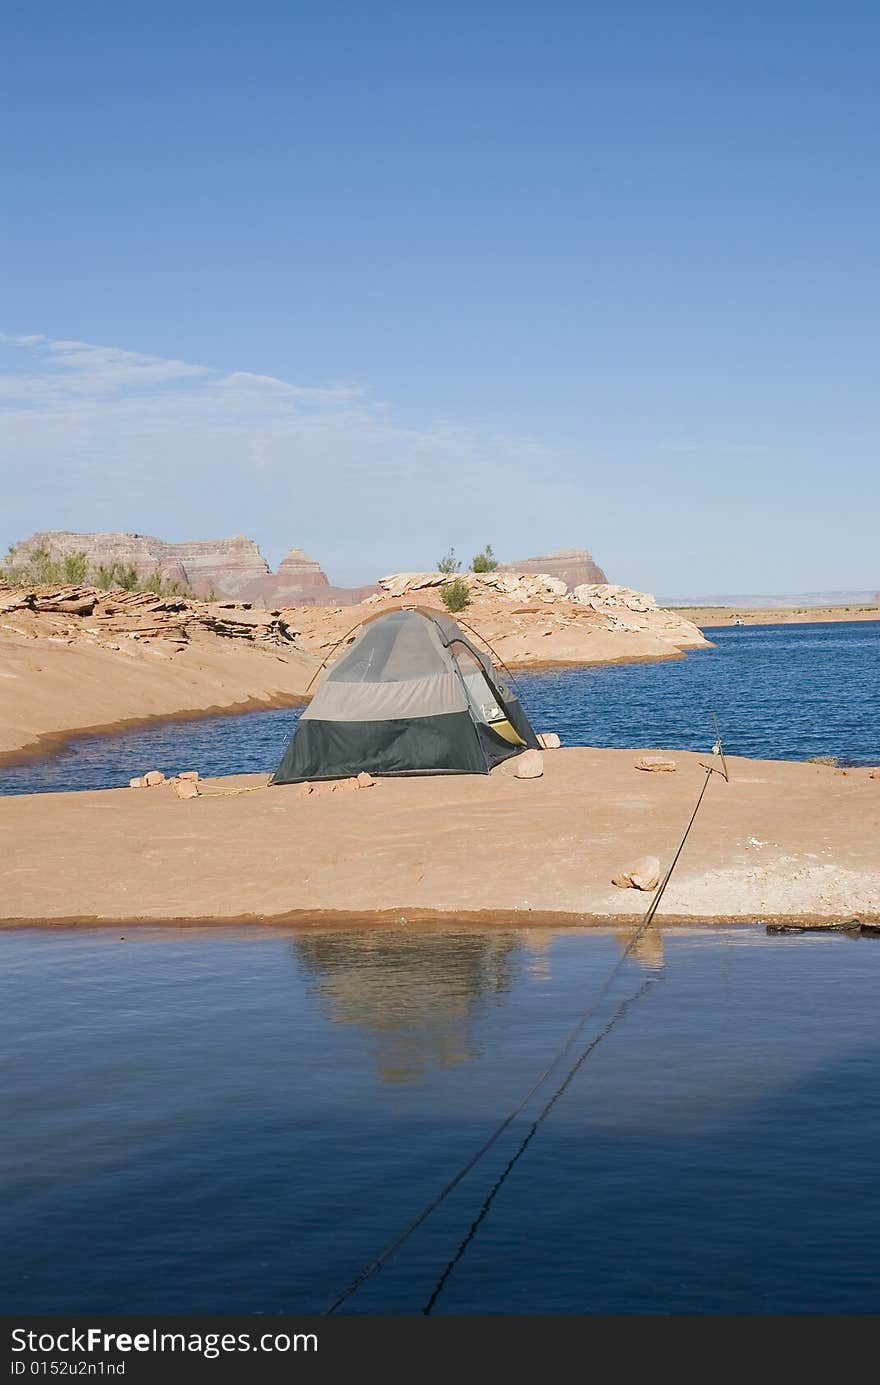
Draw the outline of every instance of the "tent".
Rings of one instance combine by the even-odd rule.
[[[271,783],[280,784],[350,777],[364,770],[379,776],[451,773],[488,773],[494,765],[528,747],[538,747],[538,740],[517,698],[499,678],[489,657],[475,646],[451,617],[429,608],[402,608],[367,620],[349,648],[330,669],[301,718]]]

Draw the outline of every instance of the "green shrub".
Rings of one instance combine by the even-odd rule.
[[[28,580],[39,585],[53,585],[60,584],[63,580],[63,564],[46,549],[37,549],[32,554],[27,565]]]
[[[154,572],[150,574],[140,582],[141,591],[152,592],[160,596],[163,594],[163,579],[160,571],[157,567]]]
[[[86,578],[88,570],[87,555],[83,550],[67,555],[63,558],[63,567],[64,581],[71,585],[83,583]]]
[[[449,612],[454,614],[463,610],[470,604],[470,592],[466,581],[459,577],[443,586],[441,594],[443,604]]]
[[[100,564],[94,575],[94,584],[105,591],[113,587],[120,587],[127,591],[134,591],[146,589],[139,583],[137,571],[132,565],[128,567],[118,562],[113,562],[108,566]]]
[[[437,570],[442,573],[447,574],[451,574],[459,570],[461,566],[461,561],[455,558],[454,548],[450,548],[449,552],[437,562]]]
[[[491,545],[487,544],[481,552],[474,556],[471,566],[471,570],[476,573],[483,573],[493,571],[497,569],[498,563],[494,556],[493,550]]]
[[[839,758],[833,755],[819,755],[808,758],[807,763],[828,766],[834,768],[839,767]]]

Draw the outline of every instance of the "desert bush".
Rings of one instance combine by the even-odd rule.
[[[152,592],[160,596],[163,594],[164,586],[162,575],[158,568],[154,572],[150,574],[145,578],[141,580],[140,589],[146,592]]]
[[[837,756],[826,754],[824,755],[819,755],[808,758],[807,763],[828,766],[834,768],[839,767],[839,760]]]
[[[64,582],[71,585],[83,583],[87,577],[88,567],[87,555],[83,550],[65,556],[62,561]]]
[[[63,580],[63,563],[46,549],[41,548],[36,550],[31,554],[26,566],[29,581],[39,585],[49,585],[60,584]]]
[[[100,564],[93,575],[94,584],[105,591],[113,587],[120,587],[127,591],[133,591],[145,589],[139,581],[136,569],[118,562],[114,562],[109,565]]]
[[[476,573],[483,573],[493,571],[497,569],[498,563],[494,556],[493,550],[491,545],[487,544],[481,552],[474,556],[471,566],[471,570]]]
[[[448,575],[458,571],[461,566],[461,562],[455,556],[454,548],[450,548],[449,552],[437,562],[437,571]]]
[[[467,584],[463,578],[458,577],[443,586],[441,594],[443,604],[449,612],[454,614],[463,610],[470,604],[470,592]]]

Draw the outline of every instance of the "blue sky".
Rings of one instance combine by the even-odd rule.
[[[273,561],[295,544],[319,557],[334,581],[364,581],[391,569],[428,567],[452,543],[466,556],[488,541],[505,557],[588,546],[615,580],[662,593],[878,588],[878,94],[879,7],[872,3],[449,3],[55,4],[17,2],[3,11],[4,82],[0,86],[0,544],[39,528],[134,529],[171,539],[250,533]]]

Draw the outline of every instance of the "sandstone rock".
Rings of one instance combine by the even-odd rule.
[[[869,778],[875,780],[880,780],[880,767],[871,770],[869,774]]]
[[[653,856],[645,856],[637,860],[625,870],[614,876],[611,883],[620,888],[634,888],[644,891],[652,891],[658,886],[660,878],[660,860]]]
[[[676,763],[674,760],[657,756],[643,756],[635,762],[635,769],[650,772],[676,772]]]
[[[134,568],[141,580],[156,573],[166,582],[175,582],[203,596],[212,590],[230,597],[251,596],[260,603],[274,605],[354,604],[376,589],[375,584],[351,589],[331,587],[319,564],[298,549],[292,549],[282,562],[276,575],[272,573],[255,540],[240,535],[229,538],[168,543],[156,537],[132,533],[76,533],[68,531],[47,531],[34,534],[14,547],[13,563],[23,565],[40,549],[59,559],[84,551],[90,571],[115,564]]]
[[[537,738],[542,748],[549,749],[560,748],[561,744],[560,738],[557,733],[538,733]]]
[[[334,787],[337,792],[346,792],[357,791],[360,786],[357,777],[349,777],[351,778],[342,779],[335,781]]]
[[[313,791],[313,785],[307,781],[298,785],[296,791],[297,797],[308,797]]]
[[[337,785],[336,781],[319,781],[311,784],[311,792],[316,795],[323,795],[330,794],[336,791]]]
[[[181,778],[174,782],[174,790],[178,799],[184,800],[196,798],[200,795],[199,786],[194,780]]]
[[[534,779],[542,776],[544,771],[543,758],[539,750],[527,749],[516,758],[515,777],[519,779]]]
[[[607,583],[607,578],[602,569],[598,566],[590,553],[585,550],[567,549],[550,555],[528,558],[501,565],[501,570],[520,573],[544,574],[562,581],[568,589],[584,583]]]
[[[143,777],[143,786],[148,787],[157,786],[165,782],[165,774],[159,771],[155,770],[146,773]]]
[[[371,787],[375,785],[375,781],[370,773],[364,772],[360,772],[357,776],[357,780],[358,786],[362,788]]]
[[[129,788],[141,788],[146,787],[143,777],[134,777],[129,780]]]
[[[199,781],[200,776],[198,771],[183,771],[178,774],[178,779],[182,781],[191,781],[195,782]]]

